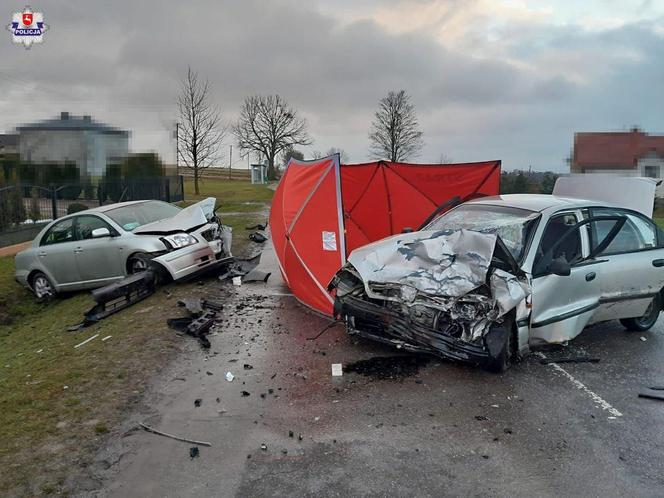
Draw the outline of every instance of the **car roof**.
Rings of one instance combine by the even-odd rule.
[[[506,194],[503,195],[483,197],[467,201],[467,203],[503,206],[513,207],[536,212],[541,212],[548,209],[567,208],[571,208],[584,206],[611,205],[607,203],[577,198],[557,196],[548,194]]]

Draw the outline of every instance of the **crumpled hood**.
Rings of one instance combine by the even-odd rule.
[[[198,226],[204,225],[210,221],[214,215],[214,210],[216,202],[216,198],[210,197],[183,209],[173,217],[143,225],[132,231],[137,234],[144,233],[158,234],[159,233],[171,233],[181,231],[186,231]]]
[[[359,248],[352,252],[348,260],[361,276],[369,293],[368,283],[391,283],[409,286],[428,294],[450,297],[461,297],[486,282],[486,276],[496,244],[496,235],[461,229],[456,231],[444,230],[426,230],[396,235]]]

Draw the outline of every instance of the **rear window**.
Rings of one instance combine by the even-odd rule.
[[[180,208],[161,201],[148,201],[146,202],[115,208],[107,211],[104,213],[125,230],[130,232],[143,225],[173,217],[180,211]]]

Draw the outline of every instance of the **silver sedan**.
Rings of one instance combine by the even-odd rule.
[[[161,201],[150,200],[119,203],[87,210],[55,220],[44,228],[36,237],[29,248],[17,254],[15,258],[15,279],[32,290],[38,299],[54,297],[58,292],[97,288],[123,278],[130,274],[145,270],[152,264],[175,281],[228,261],[231,257],[231,228],[221,224],[214,212],[216,199],[209,198],[183,209]]]

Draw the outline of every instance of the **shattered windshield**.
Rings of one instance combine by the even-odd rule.
[[[105,214],[108,216],[125,230],[130,232],[143,225],[175,216],[181,209],[165,202],[157,201],[149,201],[120,207],[106,211]]]
[[[540,214],[536,212],[510,207],[473,204],[466,204],[450,211],[432,222],[426,229],[464,229],[499,235],[516,261],[521,263],[529,237]]]

